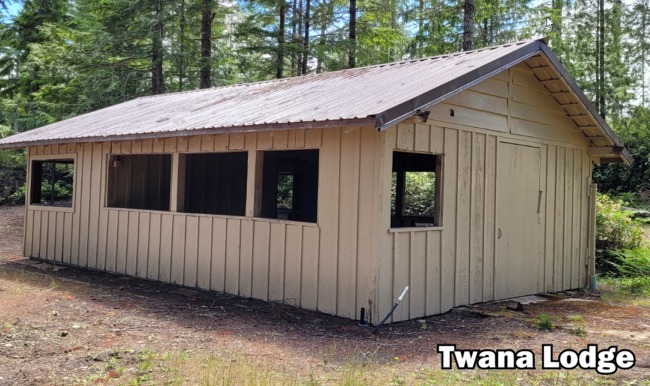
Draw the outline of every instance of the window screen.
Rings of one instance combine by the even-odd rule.
[[[170,206],[171,160],[171,155],[120,155],[110,157],[108,179],[107,206],[118,208],[140,209],[168,211]]]
[[[31,178],[30,204],[72,208],[72,203],[74,183],[74,160],[70,159],[58,159],[56,160],[46,160],[32,161]]]
[[[267,151],[263,153],[262,200],[261,216],[267,218],[282,219],[306,222],[317,222],[318,184],[319,160],[318,150],[293,150],[291,151]]]
[[[186,155],[185,168],[185,191],[184,212],[199,213],[244,216],[246,207],[246,189],[248,152],[233,152],[228,153],[193,154]]]

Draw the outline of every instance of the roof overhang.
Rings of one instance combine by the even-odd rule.
[[[5,149],[13,149],[44,145],[78,143],[122,141],[127,140],[145,140],[150,139],[188,137],[200,135],[210,135],[232,133],[230,134],[257,132],[297,129],[320,129],[336,127],[357,126],[373,126],[375,121],[374,117],[368,117],[364,118],[320,121],[277,123],[271,123],[254,125],[234,126],[185,130],[170,131],[162,133],[157,132],[147,133],[128,134],[108,136],[88,136],[40,140],[21,142],[15,142],[4,144],[0,143],[0,150]]]
[[[598,157],[600,162],[623,162],[630,165],[634,162],[632,156],[596,109],[547,45],[545,40],[537,40],[518,49],[496,60],[487,63],[447,83],[387,110],[375,116],[375,127],[381,131],[414,115],[423,113],[432,106],[485,80],[508,68],[524,62],[531,68],[535,75],[563,109],[590,142],[590,155]]]

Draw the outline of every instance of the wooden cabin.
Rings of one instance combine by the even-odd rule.
[[[411,289],[393,316],[393,322],[446,312],[453,307],[531,294],[586,287],[594,271],[595,190],[591,180],[592,162],[630,162],[632,158],[543,41],[532,40],[461,53],[300,77],[140,98],[0,140],[0,148],[28,148],[28,200],[26,208],[24,255],[31,258],[287,304],[349,318],[359,318],[362,307],[371,323],[379,323],[407,284]],[[71,196],[51,187],[64,185],[67,178]]]

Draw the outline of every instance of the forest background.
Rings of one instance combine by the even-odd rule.
[[[474,49],[541,36],[549,37],[549,45],[636,159],[632,167],[614,163],[595,167],[594,178],[601,191],[613,196],[600,199],[599,213],[631,220],[631,215],[619,215],[623,206],[650,208],[650,0],[224,0],[0,0],[0,138],[141,96],[309,74]],[[0,151],[0,204],[22,204],[25,196],[25,150]],[[625,239],[627,230],[619,218],[601,216],[599,225],[609,222],[624,230],[604,228],[600,246],[618,250],[638,248],[639,242],[611,244],[615,238]],[[650,248],[646,256],[650,267]]]

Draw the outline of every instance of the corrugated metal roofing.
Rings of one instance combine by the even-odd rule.
[[[173,133],[203,129],[236,128],[246,130],[254,130],[256,126],[309,122],[320,122],[372,118],[386,111],[454,80],[486,63],[492,62],[536,41],[532,40],[489,48],[448,55],[290,78],[139,98],[41,127],[0,140],[0,148],[20,144],[24,146],[32,143],[111,139],[118,137],[158,134],[162,136]]]
[[[504,45],[441,56],[290,78],[139,98],[52,124],[0,140],[0,148],[22,147],[50,143],[83,142],[190,135],[231,131],[247,131],[351,124],[373,124],[380,129],[384,129],[492,76],[501,71],[540,53],[549,58],[555,67],[603,131],[618,146],[620,142],[559,63],[542,40],[529,40]]]

